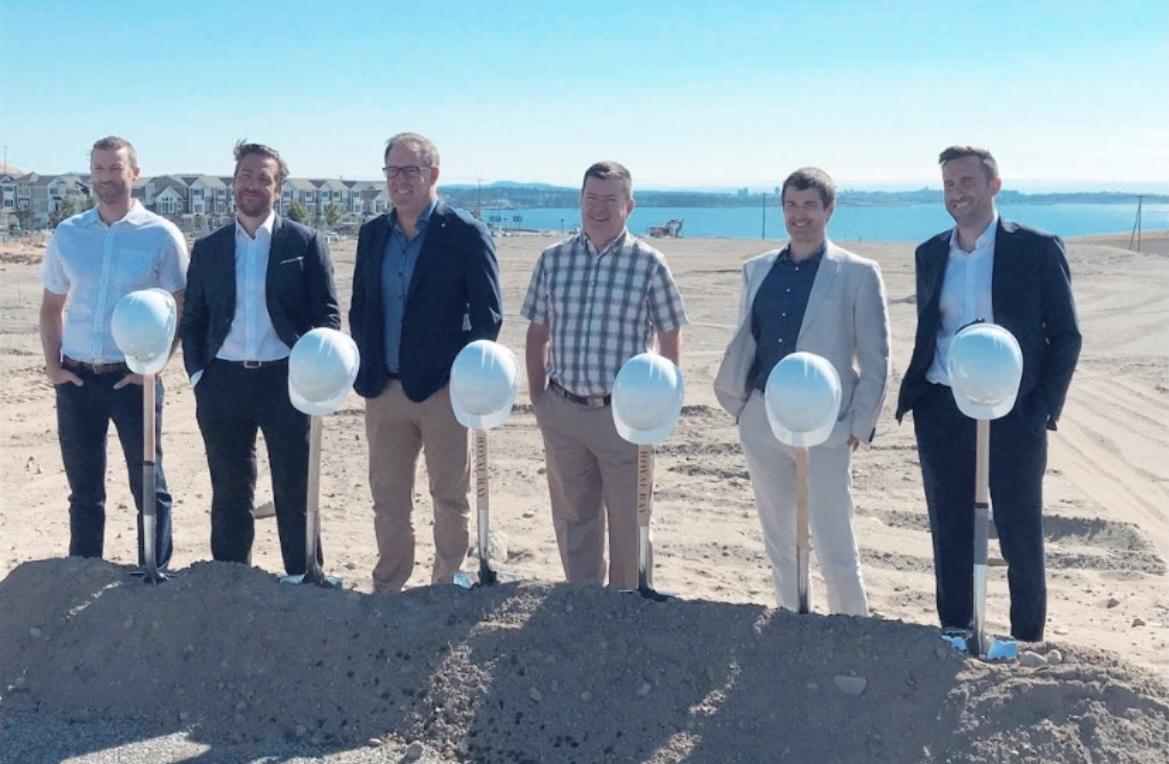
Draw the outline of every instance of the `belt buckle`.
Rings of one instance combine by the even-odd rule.
[[[246,360],[242,362],[244,369],[259,369],[262,365],[262,361],[250,360]]]

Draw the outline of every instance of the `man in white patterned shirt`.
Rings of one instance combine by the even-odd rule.
[[[634,206],[630,172],[619,163],[607,161],[593,164],[585,173],[581,199],[582,233],[545,249],[537,261],[521,312],[530,322],[526,340],[526,362],[532,406],[544,439],[553,522],[567,581],[601,583],[606,579],[604,553],[607,519],[609,548],[608,585],[614,588],[632,588],[638,584],[638,541],[636,510],[637,447],[618,436],[609,407],[614,378],[626,360],[649,349],[656,334],[659,352],[676,364],[680,362],[681,328],[688,322],[682,300],[662,254],[630,234],[625,223]]]
[[[138,510],[138,559],[143,560],[142,514],[143,410],[142,376],[131,373],[111,334],[110,321],[118,299],[132,291],[157,287],[172,292],[181,314],[188,261],[187,247],[181,233],[172,223],[148,211],[132,198],[132,186],[139,173],[135,151],[127,140],[113,136],[97,140],[91,151],[91,180],[97,206],[60,223],[46,251],[39,273],[44,289],[38,322],[48,377],[55,387],[58,429],[63,464],[70,489],[70,556],[102,557],[104,548],[106,440],[110,420],[115,424],[127,465],[130,489]],[[164,395],[161,377],[156,377],[156,561],[162,568],[172,557],[171,500],[162,466],[161,436]]]

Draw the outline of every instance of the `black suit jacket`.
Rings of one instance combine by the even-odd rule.
[[[497,338],[502,324],[502,305],[498,264],[491,235],[483,225],[468,214],[439,201],[431,215],[407,293],[402,330],[399,371],[404,392],[409,399],[419,403],[448,384],[451,366],[458,352],[472,340]],[[392,212],[365,223],[359,232],[349,324],[362,358],[354,389],[367,399],[380,395],[389,380],[385,356],[385,328],[382,269],[389,238]]]
[[[302,335],[317,327],[340,328],[340,314],[333,277],[333,267],[326,244],[318,231],[276,215],[266,274],[266,304],[271,322],[279,338],[291,348]],[[189,376],[203,369],[217,354],[233,322],[236,306],[235,247],[235,221],[196,241],[192,251],[180,330],[185,366]]]
[[[1046,422],[1048,429],[1055,429],[1079,355],[1082,340],[1070,283],[1070,272],[1062,241],[1053,235],[1000,219],[996,234],[992,280],[993,321],[1010,331],[1019,343],[1023,358],[1023,373],[1014,411],[1029,421]],[[930,386],[926,373],[933,361],[940,322],[940,296],[949,253],[951,231],[946,231],[921,244],[916,251],[916,296],[918,319],[914,350],[901,385],[896,414],[898,422]]]

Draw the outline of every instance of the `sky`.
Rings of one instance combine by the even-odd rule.
[[[385,140],[397,131],[420,131],[438,144],[443,183],[510,180],[575,186],[587,165],[604,158],[626,163],[641,188],[772,188],[795,167],[817,164],[845,188],[896,189],[939,185],[936,156],[947,145],[970,142],[993,150],[1008,188],[1026,191],[1081,190],[1169,191],[1169,4],[1163,0],[989,2],[937,0],[791,0],[698,2],[458,0],[443,2],[196,0],[185,3],[0,0],[0,141],[12,166],[45,173],[85,170],[92,141],[111,133],[133,141],[144,174],[232,172],[231,146],[241,138],[267,143],[284,154],[294,176],[379,179]]]

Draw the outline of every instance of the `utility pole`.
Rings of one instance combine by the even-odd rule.
[[[482,197],[481,195],[482,179],[477,177],[477,202],[475,215],[476,219],[481,219],[482,207]]]
[[[763,191],[761,195],[762,199],[761,206],[761,215],[762,223],[761,238],[766,241],[766,200],[767,196],[766,191]]]
[[[1142,221],[1143,195],[1138,195],[1138,205],[1135,218],[1133,231],[1130,236],[1129,249],[1133,249],[1134,240],[1135,240],[1137,253],[1141,251]]]

